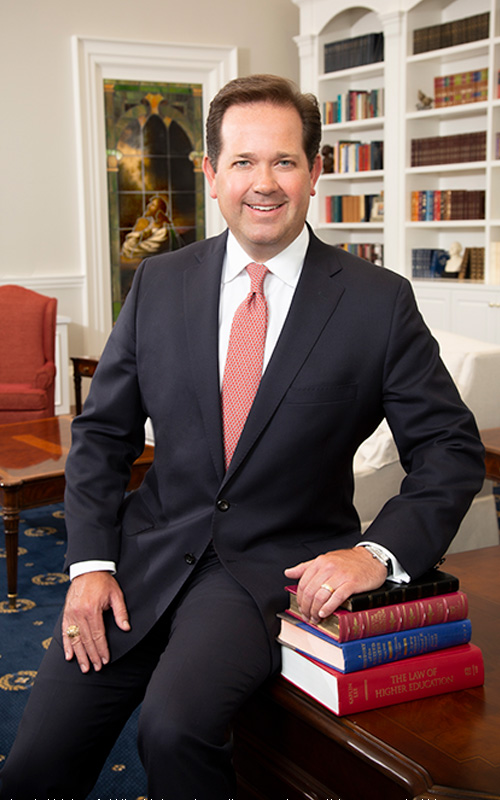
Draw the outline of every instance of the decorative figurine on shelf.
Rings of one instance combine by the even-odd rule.
[[[424,110],[432,108],[434,102],[433,98],[428,96],[422,91],[418,89],[418,101],[416,105],[417,110]]]
[[[449,256],[444,271],[444,276],[449,277],[458,277],[462,264],[463,259],[462,246],[459,242],[453,242],[449,248]]]
[[[323,173],[333,173],[333,147],[325,144],[321,150],[321,154],[323,158]]]

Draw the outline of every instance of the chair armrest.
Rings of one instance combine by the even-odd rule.
[[[55,364],[52,362],[46,362],[36,373],[34,381],[34,388],[46,390],[51,386],[54,380],[56,372]]]

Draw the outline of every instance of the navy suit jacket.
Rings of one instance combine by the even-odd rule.
[[[360,540],[359,518],[353,506],[352,456],[385,415],[394,435],[406,473],[399,495],[389,500],[369,529],[369,538],[389,548],[413,577],[435,564],[447,548],[483,478],[482,449],[473,417],[461,400],[439,357],[438,347],[419,315],[408,280],[325,244],[312,234],[304,266],[285,325],[264,375],[229,469],[224,470],[218,365],[218,324],[220,281],[227,234],[222,235],[143,262],[101,358],[83,414],[73,422],[73,446],[68,459],[65,507],[69,541],[67,563],[94,558],[116,560],[133,630],[125,634],[111,624],[109,631],[112,658],[120,655],[141,638],[172,601],[211,539],[224,566],[254,596],[272,638],[276,632],[275,612],[287,606],[283,569],[329,550],[353,545]],[[140,489],[123,499],[131,464],[144,445],[144,422],[149,415],[155,431],[155,459]]]

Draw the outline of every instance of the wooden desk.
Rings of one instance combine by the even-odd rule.
[[[500,484],[500,428],[490,428],[492,429],[481,430],[480,435],[485,448],[486,477]]]
[[[77,356],[79,357],[70,357],[73,364],[75,397],[76,415],[80,414],[82,410],[81,385],[82,377],[93,377],[99,361],[98,357]]]
[[[482,648],[485,664],[485,686],[344,717],[337,717],[279,677],[259,692],[240,713],[235,728],[235,761],[240,785],[239,800],[391,800],[500,800],[500,546],[447,556],[445,568],[458,576],[469,599],[469,613],[472,623],[472,641]]]
[[[65,482],[64,471],[71,440],[71,416],[61,416],[41,420],[0,425],[0,501],[4,525],[7,568],[7,578],[9,605],[15,609],[17,594],[17,555],[20,512],[25,509],[61,502],[64,497]],[[147,470],[152,465],[154,450],[152,446],[146,445],[143,453],[133,465],[129,489],[137,488],[141,483]]]

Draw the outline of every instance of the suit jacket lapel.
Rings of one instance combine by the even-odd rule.
[[[184,282],[185,321],[194,383],[212,458],[217,474],[221,480],[224,474],[218,355],[219,302],[222,265],[226,246],[227,232],[207,242],[207,246],[201,255],[196,254],[196,262],[185,271]]]
[[[263,430],[309,354],[335,309],[344,291],[344,287],[332,277],[341,271],[342,267],[332,248],[324,244],[311,233],[311,239],[301,276],[284,326],[271,359],[261,381],[256,397],[227,473],[227,478],[231,477]]]

